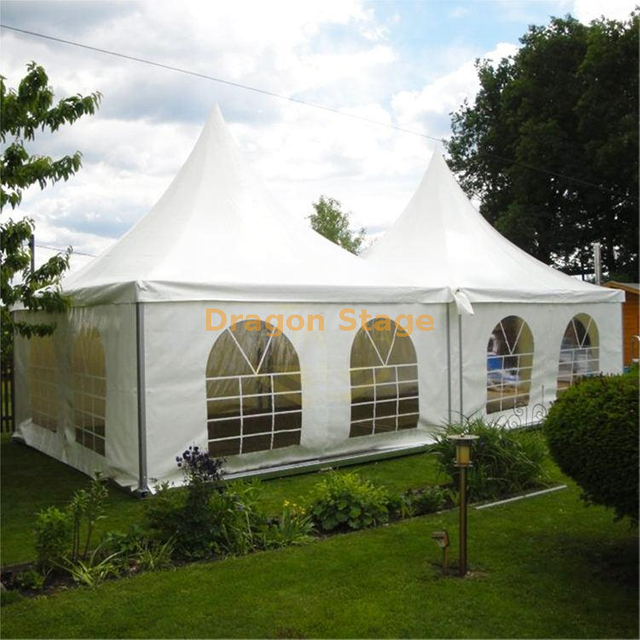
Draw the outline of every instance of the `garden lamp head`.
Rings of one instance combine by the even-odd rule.
[[[471,456],[471,447],[473,442],[479,438],[479,436],[467,434],[463,435],[459,435],[449,436],[449,440],[455,443],[456,447],[456,460],[455,467],[468,467],[472,465]]]
[[[433,532],[431,536],[433,540],[435,540],[439,547],[444,548],[449,547],[450,543],[448,532],[445,530],[441,531],[437,531]]]

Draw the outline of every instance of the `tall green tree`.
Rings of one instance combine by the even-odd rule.
[[[309,218],[312,228],[326,238],[350,252],[356,254],[362,250],[366,235],[366,229],[350,230],[350,213],[343,212],[339,201],[331,197],[320,196],[318,202],[313,204],[315,212]]]
[[[81,155],[79,151],[57,159],[30,153],[26,145],[34,141],[38,133],[47,130],[55,133],[63,124],[71,124],[84,115],[94,114],[99,105],[101,94],[96,92],[88,96],[76,95],[54,102],[54,93],[44,69],[32,61],[27,67],[27,73],[15,89],[6,87],[5,77],[0,76],[0,137],[4,150],[0,158],[0,211],[4,214],[0,226],[0,250],[1,268],[0,293],[2,361],[5,365],[12,355],[13,336],[16,332],[27,337],[52,334],[56,323],[19,322],[14,320],[8,310],[12,305],[21,304],[26,310],[53,313],[64,311],[69,303],[60,290],[60,278],[69,265],[70,249],[53,257],[32,272],[30,266],[31,257],[29,241],[36,227],[32,218],[13,219],[7,216],[6,208],[16,209],[21,203],[24,190],[35,184],[42,189],[61,180],[67,180],[81,168]]]
[[[553,18],[547,26],[531,26],[521,40],[522,46],[515,55],[495,65],[483,60],[476,63],[481,87],[472,105],[466,102],[452,116],[453,135],[448,144],[449,162],[467,193],[479,196],[481,213],[506,237],[539,259],[572,274],[593,272],[592,242],[602,242],[603,269],[613,278],[638,279],[638,14],[634,12],[626,22],[601,19],[585,25],[571,17]]]

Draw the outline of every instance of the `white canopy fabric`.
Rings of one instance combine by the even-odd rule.
[[[276,202],[242,157],[217,106],[215,106],[190,156],[166,192],[152,210],[106,252],[84,268],[68,277],[63,284],[65,292],[74,296],[76,305],[112,303],[212,300],[247,301],[342,302],[400,302],[447,301],[449,294],[445,287],[433,291],[407,286],[400,289],[385,267],[380,269],[347,252],[312,230],[306,222],[292,215]]]
[[[607,302],[621,302],[625,297],[606,288],[586,283],[566,275],[540,262],[510,242],[491,226],[475,208],[458,184],[441,154],[435,152],[417,190],[401,216],[381,239],[364,252],[363,256],[369,263],[395,270],[398,281],[412,287],[423,287],[436,290],[445,287],[450,289],[461,313],[470,313],[469,302],[556,302],[560,303]]]
[[[227,470],[238,473],[280,465],[307,463],[376,451],[387,453],[431,442],[442,425],[464,415],[501,417],[511,426],[539,421],[557,394],[564,336],[576,320],[585,322],[594,371],[619,372],[622,367],[621,307],[613,305],[624,293],[581,283],[536,261],[501,237],[470,204],[440,156],[435,156],[412,201],[397,222],[362,260],[331,243],[275,202],[241,157],[216,107],[189,158],[158,204],[127,234],[102,255],[64,281],[63,289],[74,296],[74,307],[57,319],[53,336],[32,341],[17,335],[15,349],[17,438],[91,475],[98,469],[121,484],[146,491],[149,479],[178,481],[175,456],[193,443],[215,455],[228,455]],[[345,307],[355,315],[402,317],[415,329],[404,339],[394,327],[390,340],[374,327],[377,337],[364,327],[343,328]],[[488,342],[499,325],[506,345],[509,327],[519,327],[507,356],[500,352],[502,374],[489,367]],[[257,331],[230,324],[251,316],[279,319],[280,341],[261,323]],[[206,313],[213,307],[232,322],[205,328]],[[424,315],[432,318],[425,331],[417,323]],[[20,320],[30,321],[35,315],[18,310]],[[307,322],[284,323],[284,314]],[[454,301],[460,315],[450,313]]]

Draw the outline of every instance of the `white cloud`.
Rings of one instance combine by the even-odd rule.
[[[71,241],[79,251],[94,252],[124,232],[160,197],[188,154],[213,103],[219,102],[230,122],[245,123],[236,127],[242,146],[258,167],[268,167],[267,176],[279,176],[274,189],[287,196],[296,182],[313,182],[338,172],[361,156],[365,144],[374,157],[376,145],[365,136],[358,136],[359,152],[350,156],[347,144],[355,123],[340,124],[332,115],[330,124],[318,118],[318,113],[256,94],[128,61],[3,32],[3,71],[12,87],[24,74],[26,62],[34,58],[47,69],[57,97],[99,89],[105,95],[100,111],[51,136],[42,135],[28,148],[39,153],[58,156],[82,149],[84,167],[73,179],[42,191],[36,188],[26,191],[20,213],[35,218],[38,232],[51,245],[62,246]],[[311,2],[180,3],[166,1],[129,4],[126,10],[89,15],[85,23],[63,3],[61,16],[72,21],[75,40],[291,95],[322,91],[326,103],[356,102],[377,91],[376,77],[397,58],[394,50],[385,40],[386,28],[360,0]],[[10,3],[12,24],[29,28],[32,20],[41,20],[40,29],[53,35],[67,35],[51,4]],[[339,26],[356,35],[337,42],[322,36],[323,30]],[[301,211],[310,205],[313,189],[303,195],[308,202],[292,201],[290,207]],[[380,107],[374,115],[390,118]],[[371,114],[374,107],[356,107]]]
[[[24,74],[26,62],[37,59],[48,71],[57,97],[99,89],[105,96],[99,113],[49,136],[41,136],[32,150],[56,156],[82,149],[84,167],[72,180],[41,191],[35,187],[26,192],[19,215],[30,215],[36,219],[38,240],[52,246],[74,245],[79,252],[98,253],[128,228],[157,201],[188,155],[213,102],[219,102],[241,148],[278,199],[300,216],[309,215],[312,203],[323,193],[341,200],[345,209],[354,212],[354,223],[378,233],[399,214],[417,184],[435,144],[424,139],[179,73],[2,31],[3,73],[12,87]],[[449,134],[449,114],[478,91],[474,62],[478,52],[473,42],[456,32],[444,46],[425,42],[412,60],[404,59],[392,36],[407,18],[395,13],[382,20],[365,0],[205,2],[158,0],[146,2],[3,2],[3,21],[20,26],[334,107],[362,117],[441,137]],[[517,46],[503,42],[484,56],[495,60],[513,53]],[[421,85],[405,85],[410,65],[421,67]],[[576,12],[584,16],[595,3],[575,0]],[[465,5],[452,6],[451,17],[462,17]],[[392,86],[414,87],[393,94]]]
[[[416,129],[439,137],[448,135],[449,129],[449,113],[459,108],[465,99],[470,100],[475,96],[479,88],[479,83],[474,59],[469,59],[454,71],[429,83],[421,91],[404,91],[395,95],[392,100],[392,107],[399,123],[408,128]],[[479,57],[497,63],[503,58],[513,55],[517,50],[517,46],[509,43],[499,43],[494,50],[490,51]]]
[[[637,5],[638,3],[634,0],[607,0],[605,3],[600,0],[574,0],[572,14],[582,22],[587,23],[604,15],[607,19],[626,20]]]
[[[454,18],[459,18],[463,17],[469,13],[469,9],[467,7],[459,6],[454,7],[449,13],[449,17]]]

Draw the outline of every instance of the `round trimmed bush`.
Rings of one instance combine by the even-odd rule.
[[[552,456],[563,472],[574,480],[582,488],[584,501],[613,508],[617,519],[627,516],[638,522],[638,418],[639,379],[636,375],[594,377],[584,380],[566,390],[551,408],[545,422],[544,429]]]

